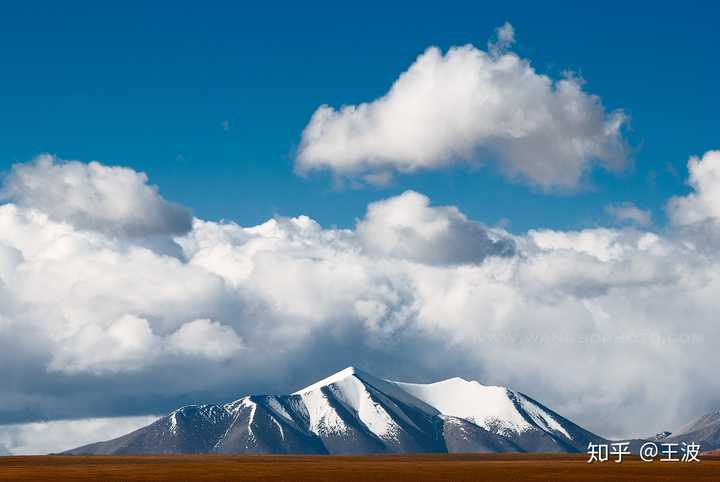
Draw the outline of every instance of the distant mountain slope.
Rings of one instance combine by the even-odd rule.
[[[691,422],[680,428],[677,432],[666,438],[663,442],[690,443],[699,443],[702,451],[710,451],[720,449],[720,409],[703,416],[696,420]]]
[[[585,452],[588,442],[604,442],[602,438],[587,431],[527,396],[503,387],[485,386],[477,382],[456,378],[430,384],[413,384],[381,379],[355,368],[350,367],[290,395],[276,396],[247,396],[225,405],[197,405],[180,408],[150,425],[118,438],[69,450],[66,454],[281,453],[330,454],[448,452]]]

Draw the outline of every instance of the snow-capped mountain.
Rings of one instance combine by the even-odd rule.
[[[251,395],[223,405],[198,405],[183,407],[145,427],[119,438],[70,450],[69,454],[249,453],[357,454],[362,453],[473,452],[538,451],[567,452],[584,452],[589,441],[600,442],[604,440],[569,421],[528,396],[503,387],[485,386],[475,381],[454,378],[430,384],[414,384],[381,379],[355,368],[350,367],[292,394],[279,396]]]
[[[707,414],[685,425],[669,436],[665,441],[679,443],[699,443],[702,451],[708,451],[720,449],[720,410],[718,410]]]

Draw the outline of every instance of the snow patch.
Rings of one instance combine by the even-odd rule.
[[[293,423],[294,421],[290,414],[286,410],[280,402],[274,397],[268,397],[267,401],[268,405],[271,410],[279,415],[288,422]]]
[[[177,434],[177,411],[174,411],[170,416],[170,427],[169,429],[172,434]]]
[[[280,433],[282,440],[285,440],[284,430],[283,430],[282,426],[277,420],[275,417],[271,417],[271,419],[277,427]]]
[[[250,401],[250,397],[247,396],[240,399],[228,403],[224,405],[224,409],[231,415],[235,415],[244,408],[248,408],[254,403]]]
[[[301,395],[305,393],[314,391],[342,380],[355,375],[356,371],[355,367],[350,366],[313,384],[306,387],[293,393],[293,395]]]
[[[562,434],[572,441],[572,438],[562,425],[546,411],[522,395],[518,395],[517,399],[520,404],[522,409],[526,412],[539,427],[546,431],[563,433]]]
[[[452,378],[447,380],[429,384],[415,384],[399,382],[392,382],[397,386],[425,403],[433,407],[443,414],[460,418],[467,420],[489,431],[502,434],[520,433],[534,428],[516,408],[505,387],[483,385],[475,381],[468,381],[461,378]]]
[[[344,433],[347,429],[346,424],[330,404],[326,396],[321,390],[317,389],[318,390],[306,392],[301,395],[304,404],[307,410],[309,421],[309,430],[317,435],[337,433]]]
[[[361,422],[374,434],[381,438],[396,438],[399,428],[388,412],[378,403],[373,400],[364,383],[356,377],[348,377],[332,384],[328,389],[332,391],[336,398],[342,402],[352,412],[356,413]]]
[[[349,367],[295,393],[301,396],[309,415],[310,424],[310,431],[318,435],[330,433],[344,433],[349,429],[332,404],[336,401],[341,403],[346,410],[357,418],[371,433],[384,440],[397,440],[400,429],[390,413],[378,401],[374,400],[366,383],[384,384],[390,385],[386,382],[375,378],[353,367]],[[377,391],[378,398],[390,407],[397,407],[396,414],[414,426],[412,422],[388,397]]]

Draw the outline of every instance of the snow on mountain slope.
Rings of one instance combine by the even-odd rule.
[[[533,427],[519,412],[510,397],[506,388],[494,386],[485,386],[474,381],[470,382],[460,378],[453,378],[430,384],[416,384],[397,382],[392,382],[398,387],[436,409],[442,414],[465,419],[487,430],[502,434],[522,432],[528,430]]]
[[[411,405],[431,415],[436,415],[439,413],[436,409],[413,396],[398,386],[399,383],[379,378],[357,368],[351,366],[294,393],[295,394],[303,394],[321,389],[324,387],[329,387],[341,382],[354,379],[360,382],[364,385],[384,394],[407,405]]]
[[[522,410],[527,414],[538,427],[545,431],[559,433],[572,440],[574,438],[553,415],[535,402],[521,394],[514,392],[508,391],[517,402]]]
[[[353,377],[359,371],[354,367],[351,366],[344,369],[314,383],[293,393],[295,395],[311,392],[314,392],[322,388],[330,385],[334,383],[342,381],[350,377]]]
[[[382,439],[395,438],[400,429],[396,418],[418,429],[415,424],[392,399],[408,400],[408,397],[396,390],[389,390],[393,393],[384,393],[377,388],[378,385],[384,386],[389,384],[352,367],[350,367],[295,393],[301,396],[310,415],[312,428],[314,432],[323,424],[331,429],[341,430],[344,426],[342,421],[330,405],[328,395],[341,403],[351,413],[356,414],[358,420],[362,423],[374,434]]]
[[[553,415],[525,396],[504,387],[483,385],[476,381],[469,381],[457,377],[430,384],[415,384],[399,382],[391,382],[398,387],[433,407],[443,414],[467,420],[486,430],[503,435],[512,435],[536,429],[558,434],[572,440],[572,436]]]
[[[341,433],[345,431],[347,426],[343,419],[329,401],[327,396],[319,389],[300,394],[300,396],[308,413],[310,431],[316,434],[322,434]]]
[[[376,402],[371,395],[367,386],[358,378],[351,374],[340,379],[335,380],[328,385],[308,391],[301,395],[310,415],[312,428],[323,422],[331,424],[333,428],[341,430],[345,427],[343,423],[332,406],[328,394],[322,392],[324,387],[333,397],[352,413],[374,434],[380,438],[392,438],[398,431],[398,427],[393,418],[384,406]]]
[[[442,445],[436,435],[432,420],[437,411],[421,403],[389,383],[360,370],[350,367],[293,394],[301,398],[309,414],[310,430],[321,438],[331,450],[356,450],[348,445],[348,440],[367,447],[372,452],[427,452],[442,449]]]
[[[316,454],[445,452],[481,451],[492,452],[515,451],[581,451],[589,440],[602,440],[524,395],[502,387],[488,386],[458,378],[454,378],[430,384],[414,384],[381,379],[352,367],[350,367],[289,395],[251,395],[223,405],[206,405],[182,407],[151,425],[120,438],[75,449],[68,452],[77,454],[146,453],[312,453]]]

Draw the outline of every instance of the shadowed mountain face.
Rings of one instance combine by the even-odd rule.
[[[351,367],[293,394],[280,396],[248,396],[223,405],[199,405],[183,407],[149,425],[122,437],[69,450],[65,454],[176,454],[195,453],[338,454],[458,452],[584,452],[589,442],[604,442],[602,438],[583,429],[527,396],[503,387],[485,386],[473,381],[455,378],[431,384],[412,384],[380,379]]]

